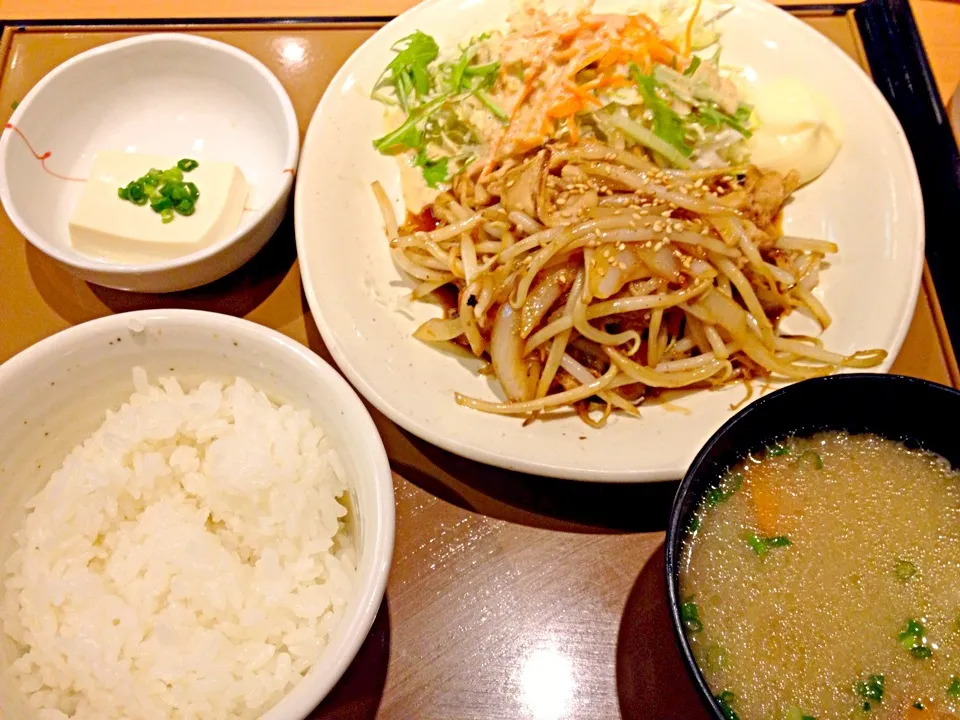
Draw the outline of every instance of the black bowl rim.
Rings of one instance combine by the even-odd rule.
[[[714,433],[697,454],[680,482],[672,503],[665,539],[665,575],[670,616],[673,634],[683,657],[684,664],[688,674],[696,686],[702,702],[717,720],[725,720],[725,716],[708,685],[693,655],[691,647],[683,628],[680,611],[678,563],[680,558],[679,545],[685,534],[685,526],[681,525],[681,503],[699,477],[699,470],[715,446],[731,428],[737,425],[772,402],[778,402],[783,396],[801,393],[811,384],[845,384],[856,383],[875,387],[897,384],[907,387],[920,387],[952,395],[955,400],[960,401],[960,390],[934,382],[904,375],[872,373],[846,373],[804,380],[781,388],[752,402],[729,419]]]

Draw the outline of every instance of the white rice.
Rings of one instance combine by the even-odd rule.
[[[307,412],[276,405],[241,378],[227,386],[210,380],[188,393],[171,377],[152,387],[140,368],[134,371],[135,394],[90,437],[74,449],[29,506],[29,513],[16,536],[17,549],[7,563],[0,617],[3,629],[23,652],[10,671],[39,720],[204,719],[258,717],[288,691],[317,660],[353,591],[357,557],[346,527],[345,484],[334,452]]]

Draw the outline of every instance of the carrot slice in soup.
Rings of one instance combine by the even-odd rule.
[[[751,500],[754,509],[757,529],[760,534],[766,536],[774,536],[783,532],[782,523],[783,511],[780,493],[773,487],[772,466],[767,462],[762,462],[751,466],[745,474]]]

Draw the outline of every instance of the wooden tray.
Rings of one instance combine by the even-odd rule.
[[[519,475],[462,460],[415,439],[372,410],[386,444],[394,471],[397,506],[396,552],[387,595],[369,638],[342,681],[316,712],[314,718],[616,718],[705,718],[673,644],[664,598],[662,535],[675,484],[591,485]],[[277,329],[332,361],[306,308],[296,259],[291,214],[273,241],[246,267],[207,288],[171,295],[132,294],[91,286],[31,247],[0,213],[0,362],[58,330],[110,313],[153,307],[186,307],[234,314]],[[337,68],[377,27],[376,23],[302,22],[224,23],[214,20],[175,27],[231,43],[260,59],[278,76],[293,100],[302,134],[323,91]],[[81,51],[139,32],[172,30],[160,25],[61,26],[29,24],[5,28],[0,45],[0,120],[7,121],[14,104],[48,71]],[[960,373],[928,269],[911,329],[893,371],[960,387]],[[798,9],[802,18],[868,68],[852,5]]]

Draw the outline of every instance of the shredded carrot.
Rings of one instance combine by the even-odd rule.
[[[583,109],[583,103],[579,98],[572,96],[568,96],[558,102],[547,110],[547,115],[554,118],[562,118],[573,114]]]
[[[692,50],[692,40],[693,28],[701,7],[702,0],[696,0],[695,6],[686,26],[685,39],[685,55],[689,56]]]
[[[572,83],[565,83],[565,88],[579,99],[581,106],[581,110],[586,105],[590,104],[598,106],[602,106],[602,102],[586,88],[583,85],[579,86]]]
[[[653,46],[649,48],[649,55],[654,61],[666,64],[669,64],[676,59],[677,55],[676,53],[665,46]]]
[[[578,72],[592,64],[601,60],[608,52],[608,50],[602,48],[588,53],[584,58],[571,68],[571,71],[568,73],[570,77],[574,77]]]
[[[605,69],[609,67],[617,65],[620,61],[622,56],[622,47],[619,45],[614,45],[609,48],[601,59],[597,63],[598,69]]]
[[[662,37],[658,25],[645,14],[621,15],[596,15],[585,9],[573,15],[558,13],[552,16],[528,9],[524,12],[532,19],[531,29],[523,40],[546,50],[521,59],[525,83],[516,96],[508,119],[491,147],[491,153],[481,177],[492,171],[503,148],[508,144],[515,150],[550,139],[561,127],[566,127],[571,142],[579,141],[577,114],[604,104],[594,93],[603,88],[617,88],[631,85],[632,81],[624,71],[628,63],[635,63],[646,73],[651,73],[655,63],[663,63],[679,69],[686,66],[685,56],[675,44]],[[586,69],[592,71],[587,82],[577,82],[578,77]],[[520,46],[522,55],[527,45]]]

